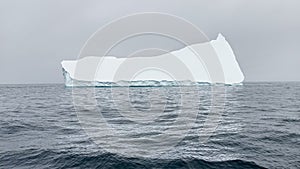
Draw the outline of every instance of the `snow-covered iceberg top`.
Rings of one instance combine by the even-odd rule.
[[[243,82],[244,76],[240,68],[233,51],[229,44],[223,36],[219,34],[216,40],[204,43],[191,45],[175,51],[160,55],[151,57],[141,57],[119,58],[112,56],[97,57],[95,56],[89,56],[76,60],[65,60],[61,62],[66,86],[109,86],[117,84],[122,85],[150,86],[171,85],[181,82],[181,84],[217,83],[232,84],[239,84]],[[215,66],[221,66],[222,76],[218,81],[211,78],[212,73],[207,70],[207,65],[201,59],[202,55],[207,58],[212,57],[217,56],[218,61],[216,61]]]

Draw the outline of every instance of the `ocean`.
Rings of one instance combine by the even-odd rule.
[[[241,85],[216,87],[208,85],[191,86],[139,87],[90,87],[66,88],[63,84],[23,85],[0,85],[0,167],[5,169],[14,168],[121,168],[189,168],[193,169],[206,168],[300,168],[300,82],[265,82],[263,83],[245,83]]]

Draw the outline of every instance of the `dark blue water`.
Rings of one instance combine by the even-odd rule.
[[[146,87],[122,88],[78,88],[74,90],[65,87],[61,84],[49,85],[0,85],[0,168],[198,168],[300,168],[300,83],[291,82],[289,83],[246,83],[242,86],[225,86],[223,92],[214,101],[211,86],[187,87]],[[85,115],[95,115],[101,114],[101,118],[105,119],[105,124],[118,132],[114,134],[106,127],[99,128],[98,133],[90,134],[89,125],[95,129],[100,122],[96,120],[84,121]],[[205,124],[213,128],[211,132],[200,132],[205,130]],[[187,116],[180,116],[179,110],[192,113]],[[167,133],[172,136],[172,140],[162,136]],[[97,105],[97,110],[90,106],[91,102]],[[183,99],[190,104],[181,105]],[[212,110],[223,110],[217,114]],[[170,131],[172,127],[179,130]],[[213,104],[218,109],[212,109]],[[179,117],[186,120],[180,121]],[[207,136],[207,140],[202,140]]]

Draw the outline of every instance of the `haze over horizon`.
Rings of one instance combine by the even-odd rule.
[[[291,0],[283,1],[279,0],[257,1],[236,0],[220,1],[216,0],[208,1],[162,1],[157,0],[142,2],[137,0],[119,1],[114,0],[107,2],[92,0],[87,1],[71,0],[60,1],[56,0],[47,0],[43,1],[33,0],[20,1],[14,0],[1,0],[0,6],[0,84],[53,83],[63,83],[63,78],[60,61],[76,59],[82,46],[91,35],[102,26],[119,17],[141,12],[159,12],[171,14],[184,18],[197,26],[213,41],[220,32],[224,35],[232,47],[245,77],[245,82],[260,81],[300,81],[300,50],[299,46],[300,30],[299,10],[300,2]],[[163,48],[169,49],[180,44],[172,43],[167,39],[157,43],[157,37],[148,37],[138,40],[146,43],[139,44],[145,46],[155,44]],[[136,48],[129,41],[125,48],[120,47],[115,53],[127,52]]]

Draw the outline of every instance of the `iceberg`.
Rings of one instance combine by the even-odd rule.
[[[219,34],[217,38],[208,42],[190,45],[178,50],[165,53],[157,56],[145,57],[135,57],[123,58],[111,56],[88,56],[75,60],[65,60],[61,62],[63,73],[65,80],[65,86],[69,87],[78,86],[151,86],[186,85],[209,84],[213,84],[217,83],[226,84],[240,84],[244,81],[244,76],[238,63],[231,47],[222,34]],[[207,64],[202,59],[213,58],[215,55],[217,59],[210,67],[221,67],[222,72],[219,79],[213,79],[212,76],[216,76],[212,70],[208,71],[207,68]]]

